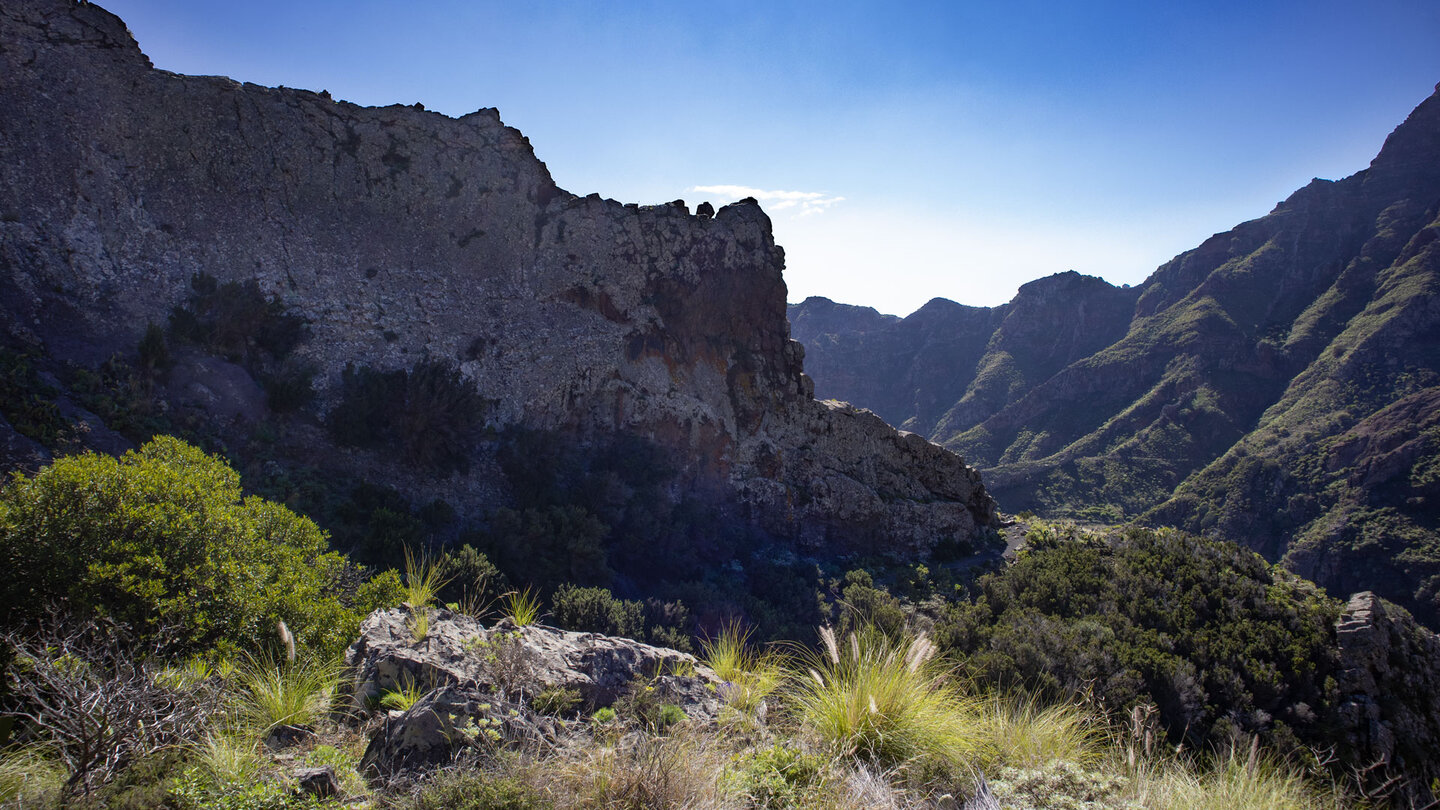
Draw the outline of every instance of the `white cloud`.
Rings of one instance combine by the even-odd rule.
[[[798,217],[825,212],[830,206],[845,200],[843,196],[836,196],[821,192],[814,192],[779,190],[765,190],[747,186],[722,184],[690,187],[689,191],[714,194],[729,200],[736,200],[751,196],[761,202],[772,212],[793,209]]]

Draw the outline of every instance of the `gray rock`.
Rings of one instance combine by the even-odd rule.
[[[312,729],[303,726],[289,725],[282,725],[269,730],[263,742],[266,748],[272,751],[278,751],[295,746],[308,741],[314,740],[317,736]]]
[[[532,698],[545,689],[574,689],[591,708],[609,706],[639,680],[653,686],[667,702],[680,706],[691,719],[706,721],[719,715],[718,677],[692,655],[623,638],[568,631],[537,625],[517,627],[505,620],[488,629],[473,618],[446,610],[432,610],[429,632],[423,641],[414,641],[408,608],[377,611],[362,622],[359,639],[348,649],[346,659],[353,672],[353,694],[360,709],[387,693],[413,684],[428,690],[455,685],[519,699]]]
[[[424,696],[407,711],[391,713],[373,736],[361,760],[360,771],[370,777],[389,778],[401,773],[419,771],[450,764],[461,751],[469,750],[483,755],[507,745],[533,745],[556,740],[554,719],[537,716],[521,704],[508,701],[502,696],[471,686],[445,686]]]
[[[906,556],[949,537],[972,538],[994,520],[994,503],[961,458],[867,418],[815,402],[799,344],[789,340],[782,249],[774,243],[770,220],[753,199],[722,207],[709,218],[690,216],[683,203],[628,207],[595,195],[582,198],[558,188],[527,140],[489,108],[455,119],[405,106],[364,108],[310,92],[155,71],[119,19],[98,8],[61,0],[37,0],[0,7],[0,155],[0,265],[8,269],[0,326],[63,361],[133,350],[148,323],[164,323],[200,270],[222,282],[250,282],[308,321],[308,337],[291,359],[316,369],[317,408],[332,407],[347,363],[391,371],[427,358],[452,360],[490,403],[487,428],[635,435],[660,445],[678,460],[671,493],[716,504],[729,519],[757,524],[803,554]],[[481,446],[468,474],[443,478],[413,474],[388,454],[342,450],[296,435],[317,444],[313,456],[340,455],[349,472],[397,488],[415,503],[444,498],[463,516],[477,515],[504,501],[511,486]],[[218,368],[196,368],[181,393],[211,410],[216,421],[255,416],[254,385]]]
[[[1334,718],[1345,739],[1345,760],[1364,764],[1383,763],[1376,775],[1382,779],[1394,773],[1406,773],[1413,779],[1401,790],[1420,807],[1433,799],[1426,786],[1440,776],[1431,753],[1440,748],[1440,637],[1414,620],[1404,609],[1392,604],[1367,591],[1354,594],[1335,626],[1343,669],[1337,678],[1339,699]]]
[[[332,766],[327,765],[321,767],[303,768],[295,772],[295,777],[297,781],[297,793],[301,796],[309,795],[322,799],[336,797],[342,793],[338,778]]]

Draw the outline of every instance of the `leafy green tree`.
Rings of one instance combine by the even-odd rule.
[[[283,619],[303,645],[333,651],[348,643],[362,616],[374,607],[398,602],[399,581],[392,573],[366,583],[345,557],[329,550],[326,536],[314,523],[279,504],[242,494],[238,474],[221,459],[171,437],[161,437],[118,458],[91,453],[59,459],[30,478],[16,473],[0,492],[0,563],[8,573],[0,584],[0,606],[15,625],[40,619],[49,605],[57,603],[75,612],[103,614],[144,634],[167,630],[181,650],[210,647],[246,649],[273,642],[276,622]]]

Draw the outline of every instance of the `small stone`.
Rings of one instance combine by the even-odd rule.
[[[278,751],[295,746],[303,742],[315,739],[316,735],[312,730],[303,726],[289,725],[282,725],[271,729],[264,740],[265,747],[272,751]]]
[[[332,766],[327,765],[320,767],[314,767],[299,769],[295,774],[298,785],[297,794],[303,796],[308,795],[323,799],[339,796],[341,792],[340,784]]]

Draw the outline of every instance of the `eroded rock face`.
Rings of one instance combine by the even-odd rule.
[[[824,542],[865,552],[928,548],[946,537],[970,538],[992,521],[993,503],[959,458],[816,403],[786,321],[783,252],[773,241],[769,219],[753,200],[691,215],[684,205],[636,206],[559,190],[525,138],[490,108],[456,119],[410,107],[363,108],[312,92],[245,85],[220,77],[186,77],[152,69],[121,21],[92,4],[39,0],[0,8],[0,155],[0,315],[8,340],[40,347],[53,359],[88,361],[134,347],[148,322],[164,324],[171,308],[185,301],[193,273],[258,285],[310,325],[295,361],[314,366],[322,411],[333,403],[346,364],[397,370],[427,359],[455,364],[489,403],[487,427],[567,431],[580,439],[622,432],[660,443],[679,460],[675,490],[704,491],[784,538]],[[481,513],[505,492],[491,465],[477,464],[468,479],[417,480],[385,458],[359,457],[353,464],[418,499],[443,498],[464,512]]]
[[[1337,712],[1337,722],[1344,731],[1352,762],[1381,763],[1389,767],[1376,774],[1406,773],[1416,780],[1410,788],[1418,799],[1430,781],[1440,775],[1433,770],[1434,753],[1440,746],[1435,730],[1440,728],[1440,636],[1415,622],[1403,609],[1388,604],[1369,591],[1353,595],[1336,626],[1343,667],[1338,686],[1341,700]]]

